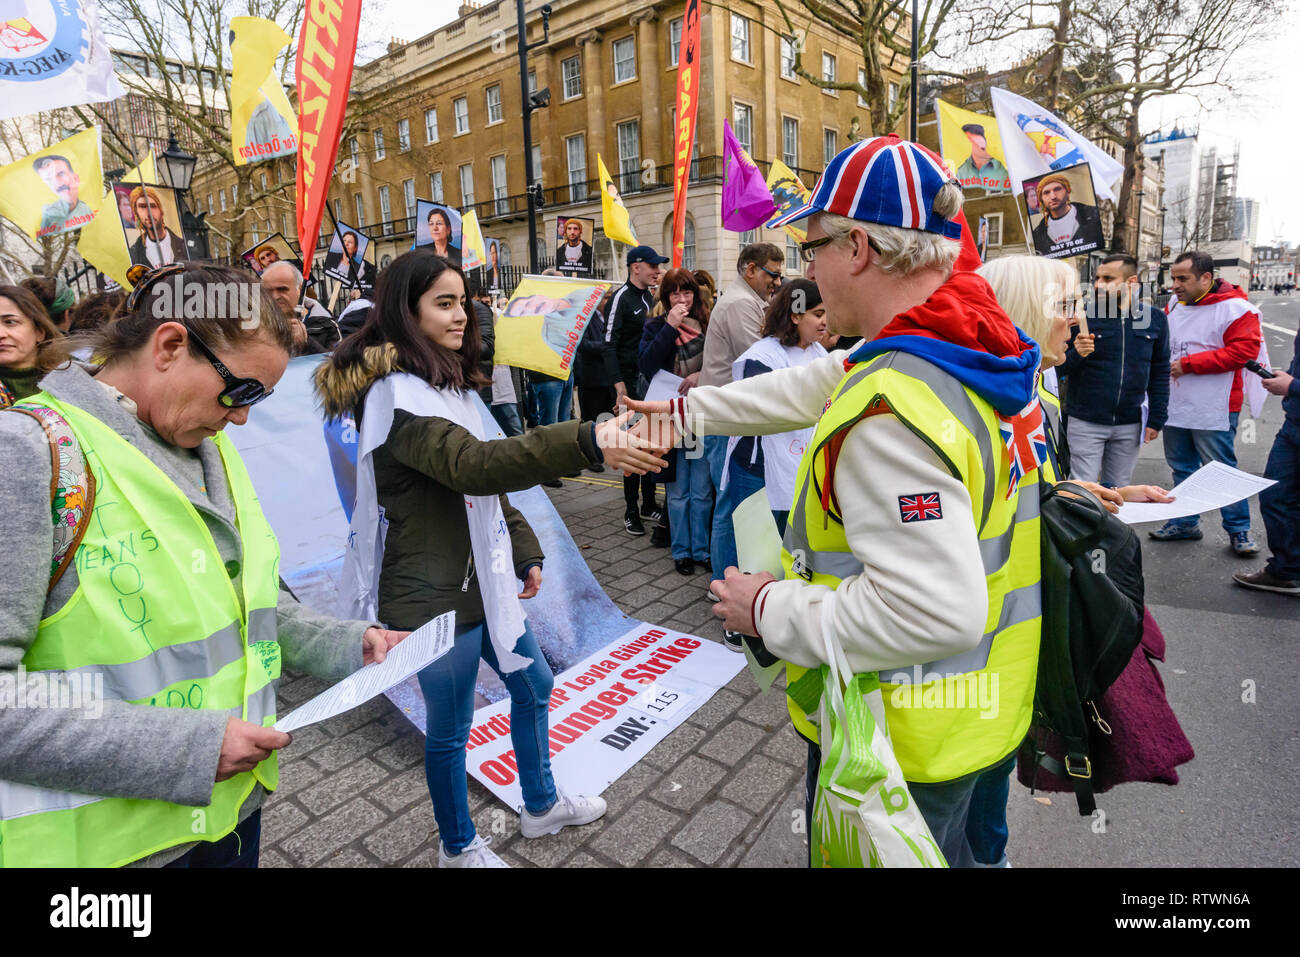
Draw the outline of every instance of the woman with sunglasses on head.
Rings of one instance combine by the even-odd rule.
[[[40,302],[31,292],[20,286],[0,285],[0,410],[39,391],[38,380],[67,359],[66,342]]]
[[[353,586],[344,601],[369,609],[394,627],[414,629],[447,612],[456,613],[455,646],[418,675],[427,710],[426,775],[440,835],[440,867],[506,867],[476,832],[467,802],[466,757],[480,660],[486,661],[502,679],[511,697],[511,735],[522,793],[521,832],[530,839],[595,820],[606,811],[602,799],[565,795],[556,789],[549,763],[548,707],[554,678],[518,603],[537,594],[542,582],[542,551],[527,523],[504,496],[601,461],[615,469],[641,473],[667,465],[634,435],[620,430],[628,415],[599,424],[572,420],[535,429],[524,435],[487,442],[482,403],[473,392],[487,382],[477,365],[480,351],[478,324],[468,318],[465,277],[457,266],[423,246],[398,257],[379,276],[373,307],[363,328],[343,342],[317,372],[316,389],[328,417],[354,416],[359,430],[357,490],[343,578]]]
[[[341,621],[308,612],[278,583],[278,548],[241,459],[222,431],[247,420],[250,406],[266,397],[284,372],[292,342],[286,320],[241,271],[186,262],[145,274],[114,321],[93,334],[97,368],[60,367],[43,378],[42,389],[0,415],[0,507],[11,520],[0,584],[6,603],[0,619],[0,669],[44,689],[45,700],[72,706],[0,710],[0,866],[257,866],[261,802],[277,784],[276,751],[290,743],[289,735],[273,730],[281,665],[336,680],[385,655],[402,636],[365,621]],[[186,316],[191,301],[202,301],[218,315]]]

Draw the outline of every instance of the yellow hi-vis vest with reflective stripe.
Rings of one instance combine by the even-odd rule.
[[[931,362],[896,350],[855,366],[838,385],[800,465],[796,494],[782,546],[786,577],[835,588],[845,576],[863,573],[863,563],[852,554],[841,518],[834,513],[827,470],[846,431],[871,414],[891,414],[925,442],[966,489],[972,503],[990,601],[982,639],[975,649],[941,661],[880,673],[887,726],[896,756],[907,781],[926,783],[947,781],[991,767],[1016,750],[1027,730],[1032,712],[1041,623],[1039,527],[1039,469],[1023,477],[1015,494],[1008,497],[1009,465],[994,409],[982,398]],[[805,712],[788,696],[787,705],[798,731],[817,742],[816,711]],[[787,664],[787,687],[793,687],[807,669]],[[997,708],[981,709],[981,689]],[[1044,412],[1055,424],[1056,409],[1044,404]]]
[[[275,723],[275,685],[281,666],[276,624],[279,549],[240,457],[224,434],[216,436],[236,512],[243,553],[243,609],[230,580],[237,571],[227,569],[200,514],[173,481],[111,428],[81,409],[40,393],[23,404],[56,411],[70,424],[97,484],[94,506],[75,557],[79,587],[60,610],[40,622],[37,637],[22,660],[26,670],[81,675],[84,689],[102,674],[104,697],[142,706],[217,711],[268,727]],[[183,843],[218,840],[236,828],[240,809],[258,781],[270,791],[278,785],[275,753],[252,770],[215,784],[208,807],[186,807],[159,800],[93,796],[0,781],[0,865],[8,867],[120,866]]]

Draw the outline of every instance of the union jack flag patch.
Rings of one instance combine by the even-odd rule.
[[[942,518],[940,495],[936,492],[898,496],[900,515],[903,523],[915,522],[938,519]]]

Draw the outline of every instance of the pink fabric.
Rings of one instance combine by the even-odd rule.
[[[1094,793],[1103,793],[1118,784],[1133,782],[1178,784],[1177,766],[1193,759],[1194,751],[1166,698],[1163,682],[1153,662],[1165,658],[1165,638],[1150,612],[1146,609],[1142,640],[1122,673],[1096,704],[1098,711],[1113,732],[1105,736],[1093,724],[1090,729],[1090,759],[1092,763]],[[1059,778],[1040,768],[1034,781],[1034,769],[1021,759],[1016,766],[1020,783],[1038,790],[1073,792],[1071,780]],[[1063,751],[1054,735],[1045,734],[1046,751],[1060,761]]]
[[[729,231],[740,232],[757,229],[765,224],[777,210],[762,173],[742,148],[731,129],[729,121],[724,120],[724,179],[721,210],[723,227]]]

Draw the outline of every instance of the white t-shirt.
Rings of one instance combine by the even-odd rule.
[[[1068,213],[1059,219],[1054,219],[1049,215],[1047,219],[1047,234],[1050,241],[1054,244],[1069,240],[1075,233],[1078,227],[1077,209],[1071,204]]]

